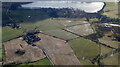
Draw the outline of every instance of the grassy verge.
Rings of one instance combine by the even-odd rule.
[[[2,27],[2,42],[7,41],[9,40],[17,37],[23,35],[23,31],[20,29],[12,29],[11,27],[5,26],[6,27]]]

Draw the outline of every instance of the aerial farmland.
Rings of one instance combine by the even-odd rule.
[[[2,53],[2,56],[0,56],[0,62],[3,66],[10,65],[17,67],[24,65],[32,66],[39,65],[44,65],[54,67],[52,66],[66,65],[70,66],[75,65],[81,66],[88,65],[98,66],[105,65],[113,65],[117,66],[119,65],[118,60],[120,39],[120,28],[119,24],[120,20],[118,17],[119,15],[118,11],[117,6],[119,6],[119,2],[91,2],[69,1],[59,1],[61,2],[55,1],[36,1],[32,2],[3,2],[2,9],[2,44],[2,48],[0,48],[0,53]],[[98,5],[96,7],[96,4],[100,4]],[[114,9],[113,5],[115,5]],[[105,24],[107,23],[108,25]]]

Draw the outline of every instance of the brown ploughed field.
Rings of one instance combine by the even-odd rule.
[[[55,65],[81,65],[80,61],[78,59],[74,53],[72,49],[68,43],[65,43],[66,41],[52,37],[47,35],[41,34],[37,35],[41,38],[41,40],[35,43],[37,45],[45,49],[45,50],[47,54]]]

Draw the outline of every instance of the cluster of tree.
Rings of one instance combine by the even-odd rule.
[[[104,23],[108,22],[106,23],[112,22],[116,23],[120,22],[120,19],[116,18],[118,19],[114,18],[111,18],[104,15],[102,15],[99,17],[97,18],[101,21],[100,22]]]
[[[19,50],[15,51],[16,56],[17,55],[21,55],[25,54],[25,50],[17,49]]]
[[[20,25],[15,23],[10,22],[9,24],[2,24],[2,26],[9,26],[13,28],[14,29],[19,29],[20,27]]]
[[[20,28],[20,25],[16,24],[17,23],[13,23],[9,26],[15,29],[16,27],[17,29]]]
[[[107,36],[110,37],[112,36],[116,39],[114,40],[120,41],[120,27],[109,27],[109,28],[104,26],[98,25],[97,26],[97,30],[96,28],[97,33],[89,35],[86,37],[89,39],[95,40],[95,39],[103,37],[105,32],[112,31],[114,33],[110,36],[111,35]],[[96,35],[97,35],[97,36],[96,37]]]
[[[85,14],[85,12],[78,9],[75,10],[71,8],[62,8],[58,9],[54,8],[40,8],[39,10],[43,12],[47,12],[45,13],[47,14],[51,17],[57,18],[58,17],[71,18],[80,18],[83,17],[81,18],[85,17],[86,12]],[[36,8],[36,10],[37,10],[37,9]]]
[[[112,30],[112,27],[108,27],[110,28],[100,25],[97,25],[97,31],[104,32],[102,33],[107,32]]]
[[[89,39],[93,41],[98,41],[98,38],[102,38],[104,35],[104,33],[102,32],[96,32],[98,33],[94,33],[84,37],[87,39]]]
[[[117,39],[115,40],[120,41],[120,27],[113,27],[113,30],[112,30],[114,34],[112,35]]]
[[[96,18],[100,20],[92,23],[110,23],[108,22],[113,23],[117,23],[117,25],[120,21],[120,19],[116,18],[112,18],[105,16],[107,15],[103,15],[100,13],[94,13],[90,14],[86,14],[86,17],[89,22],[89,19]]]
[[[29,44],[34,44],[32,43],[40,40],[42,39],[35,35],[35,33],[37,32],[33,33],[27,33],[27,34],[23,36],[23,40],[24,40]]]
[[[50,8],[41,8],[41,10],[43,10],[51,17],[58,17],[71,18],[82,18],[86,17],[86,18],[89,22],[89,19],[95,18],[99,19],[99,23],[103,23],[110,22],[118,23],[120,20],[120,19],[116,18],[112,18],[105,16],[107,15],[102,15],[103,12],[102,11],[95,13],[87,13],[78,9],[75,10],[71,8],[64,8],[60,9]]]

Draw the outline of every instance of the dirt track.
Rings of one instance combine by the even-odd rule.
[[[50,36],[42,34],[37,35],[42,39],[40,41],[35,43],[37,45],[38,45],[46,50],[47,53],[50,58],[55,65],[81,65],[81,64],[75,55],[72,49],[68,43],[65,43],[65,41],[60,39],[54,38]]]
[[[42,50],[40,48],[31,46],[32,45],[28,45],[25,41],[22,41],[22,38],[18,38],[13,40],[12,40],[4,43],[5,53],[5,60],[4,64],[14,63],[18,63],[31,62],[39,60],[45,58],[45,55],[44,55]],[[26,52],[22,55],[18,55],[14,53],[19,49],[22,50],[23,50]]]

